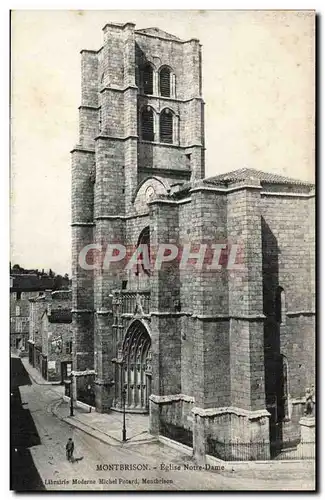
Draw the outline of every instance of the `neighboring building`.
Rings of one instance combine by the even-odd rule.
[[[50,302],[51,290],[46,290],[41,296],[33,297],[29,299],[29,336],[28,340],[29,356],[29,363],[34,367],[41,371],[42,349],[42,341],[40,325],[42,316],[47,306],[47,303]]]
[[[38,297],[47,288],[53,285],[53,280],[47,277],[39,276],[36,274],[12,274],[10,277],[10,344],[12,348],[22,356],[28,356],[29,320],[29,299]]]
[[[43,377],[50,381],[57,381],[62,382],[70,374],[71,368],[72,335],[71,328],[71,291],[67,290],[60,290],[52,292],[47,290],[43,296],[30,299],[30,319],[29,342],[29,362],[41,372]]]
[[[43,314],[41,323],[42,339],[42,366],[41,370],[43,378],[49,381],[62,383],[71,375],[72,349],[72,331],[71,326],[72,318],[71,309],[51,309],[51,311],[46,310]]]
[[[314,324],[315,305],[314,242],[315,235],[313,186],[309,183],[246,168],[204,179],[204,106],[201,90],[201,48],[198,40],[183,41],[156,28],[136,30],[133,23],[123,25],[107,24],[104,29],[104,46],[98,51],[82,50],[82,94],[79,143],[72,151],[72,253],[73,257],[72,306],[74,339],[73,362],[76,397],[82,400],[90,379],[97,411],[122,410],[124,389],[128,412],[149,412],[150,431],[193,445],[195,453],[215,453],[219,442],[264,442],[267,451],[269,440],[283,446],[299,439],[299,419],[303,413],[305,388],[314,384],[315,371]],[[184,268],[168,263],[161,269],[135,273],[121,267],[99,268],[95,271],[82,268],[79,263],[80,250],[94,242],[103,246],[119,241],[129,248],[148,243],[154,249],[163,244],[228,244],[228,251],[235,242],[241,246],[241,270],[225,266],[218,270]]]

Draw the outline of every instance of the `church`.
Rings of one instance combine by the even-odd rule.
[[[137,29],[133,23],[105,25],[103,46],[97,51],[81,50],[81,105],[79,109],[79,139],[72,151],[72,310],[74,399],[93,405],[98,412],[123,411],[149,414],[149,430],[154,435],[162,435],[193,447],[196,455],[216,455],[222,443],[263,443],[263,457],[269,457],[273,442],[284,448],[300,440],[299,419],[304,415],[305,391],[315,384],[315,257],[314,186],[310,183],[236,165],[233,171],[205,178],[204,105],[202,90],[201,45],[197,39],[182,40],[157,28]],[[162,246],[191,247],[188,265],[180,267],[178,259],[148,269],[140,260],[136,266],[104,265],[100,250],[114,244],[130,249],[147,246],[152,254]],[[210,249],[219,245],[222,250],[217,266],[200,261],[202,247]],[[80,256],[85,249],[93,249],[87,266],[81,265]],[[230,247],[239,249],[229,266]]]

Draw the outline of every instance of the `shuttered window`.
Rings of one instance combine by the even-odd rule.
[[[142,73],[142,79],[143,93],[152,95],[153,93],[153,71],[150,65],[147,65],[143,68]]]
[[[170,110],[166,109],[160,115],[160,142],[167,143],[172,143],[173,141],[173,116]]]
[[[154,121],[153,110],[149,107],[142,109],[141,118],[141,136],[143,140],[150,141],[154,141]]]
[[[167,68],[162,68],[160,72],[159,78],[160,94],[162,96],[166,97],[170,97],[171,93],[170,76],[170,70]]]

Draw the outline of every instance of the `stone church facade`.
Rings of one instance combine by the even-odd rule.
[[[305,388],[313,386],[315,361],[314,338],[315,292],[314,273],[314,193],[312,184],[246,168],[205,179],[204,110],[201,76],[201,47],[197,39],[181,40],[156,28],[136,30],[133,23],[108,24],[103,28],[104,44],[99,51],[81,50],[82,101],[79,110],[79,142],[72,151],[72,293],[74,398],[93,404],[99,412],[122,411],[124,397],[127,412],[149,412],[150,431],[194,446],[195,454],[214,453],[219,442],[271,442],[291,443],[299,438],[299,420],[303,413]],[[226,263],[232,244],[240,249],[233,266],[220,264],[217,270],[192,264],[183,268],[170,261],[148,271],[141,263],[131,269],[121,265],[105,267],[100,251],[93,250],[88,269],[80,264],[80,254],[88,245],[106,249],[111,244],[122,244],[129,250],[147,244],[153,253],[161,245],[174,244],[180,249],[189,244],[193,246],[191,258],[200,245],[222,245]]]

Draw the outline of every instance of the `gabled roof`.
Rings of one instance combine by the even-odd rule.
[[[159,37],[164,38],[170,39],[172,40],[181,41],[181,39],[175,36],[160,29],[155,27],[151,27],[151,28],[136,30],[136,33],[142,34],[141,33]]]
[[[48,317],[48,319],[50,323],[71,323],[72,321],[72,314],[71,309],[53,309],[52,308],[51,313]]]
[[[308,186],[312,187],[314,185],[309,182],[284,176],[278,174],[266,172],[258,170],[251,168],[242,168],[227,173],[221,174],[211,177],[204,179],[204,182],[210,184],[227,184],[227,183],[245,180],[252,178],[260,180],[261,184],[276,184],[295,185]]]

